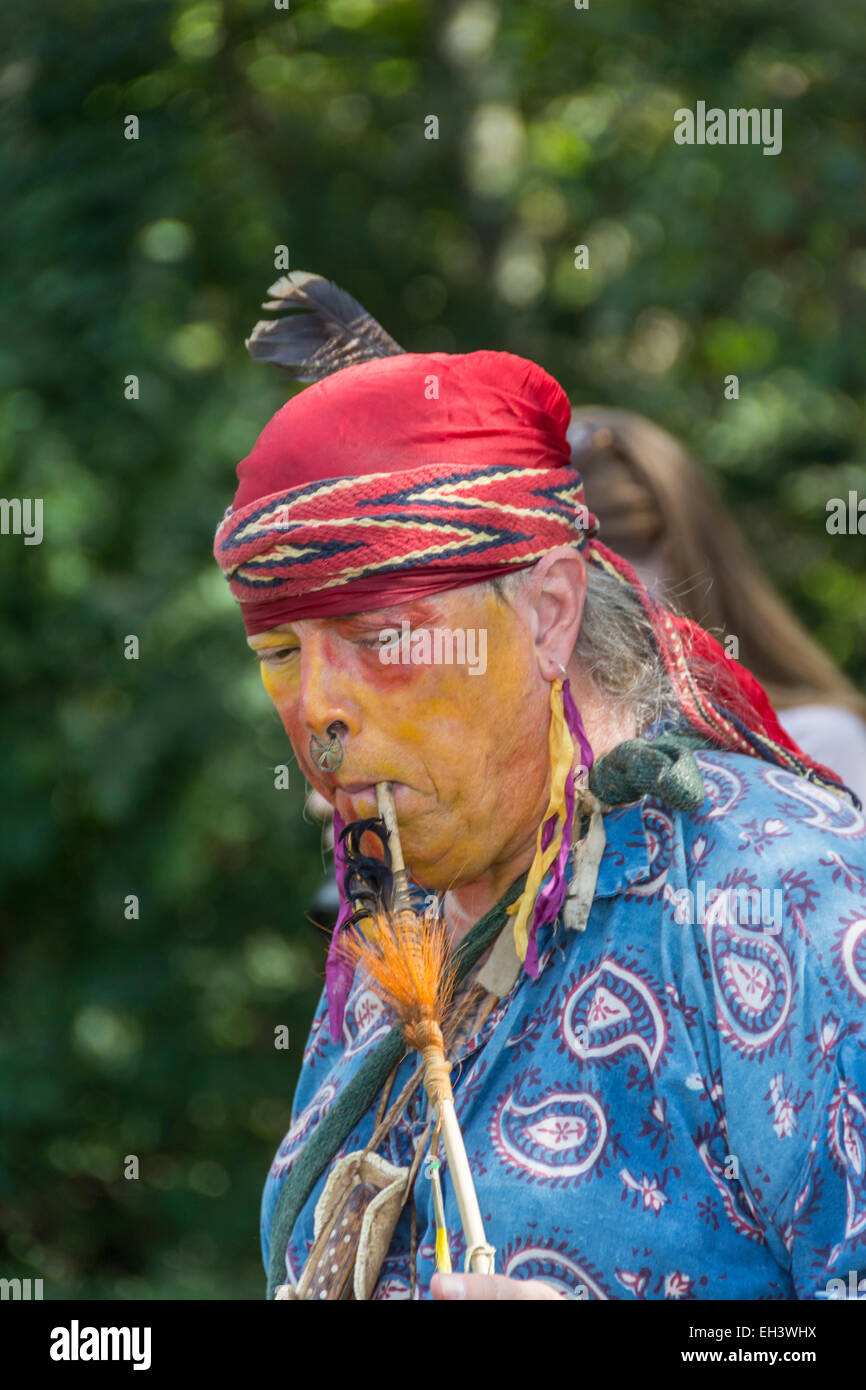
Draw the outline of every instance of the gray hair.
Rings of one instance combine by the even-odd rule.
[[[615,576],[590,565],[587,569],[587,589],[581,625],[573,654],[595,687],[620,714],[632,716],[640,733],[657,722],[679,723],[682,718],[680,707],[656,644],[650,621],[643,608],[632,596],[628,587]],[[489,581],[489,586],[508,604],[525,587],[532,572],[532,568],[508,573]]]

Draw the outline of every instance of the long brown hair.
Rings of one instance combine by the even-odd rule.
[[[866,719],[866,699],[815,643],[760,570],[741,532],[688,452],[674,437],[647,419],[627,411],[603,407],[586,407],[573,410],[570,432],[573,459],[584,478],[588,507],[599,516],[601,540],[637,566],[664,549],[665,603],[710,630],[720,641],[732,634],[738,639],[737,659],[757,676],[778,709],[816,702],[845,706]]]

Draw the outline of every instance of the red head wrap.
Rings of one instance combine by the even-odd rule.
[[[346,368],[307,388],[278,411],[238,469],[239,488],[215,539],[215,554],[239,603],[250,635],[298,618],[339,615],[405,602],[424,595],[481,581],[533,562],[559,543],[582,544],[596,524],[585,508],[581,478],[573,468],[567,436],[571,408],[561,387],[537,365],[508,353],[481,351],[467,355],[405,354]]]

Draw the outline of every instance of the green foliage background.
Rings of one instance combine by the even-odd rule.
[[[507,348],[541,361],[579,403],[610,402],[646,412],[685,438],[710,467],[771,572],[820,640],[862,685],[866,677],[863,539],[826,535],[825,501],[866,486],[863,458],[863,312],[866,293],[866,152],[862,116],[865,23],[860,0],[817,6],[806,0],[593,0],[584,12],[563,0],[494,4],[492,0],[294,0],[287,11],[261,0],[189,3],[42,0],[4,13],[0,87],[3,114],[0,452],[3,496],[44,498],[44,544],[0,536],[3,606],[0,664],[8,691],[2,734],[2,890],[0,1274],[44,1277],[47,1297],[259,1298],[264,1291],[256,1233],[261,1182],[285,1127],[301,1049],[322,979],[322,942],[303,915],[322,872],[318,830],[302,820],[303,784],[275,791],[273,770],[291,751],[261,688],[228,593],[210,555],[214,528],[233,492],[233,468],[286,393],[277,375],[250,363],[242,346],[274,271],[274,247],[287,244],[292,268],[318,270],[352,291],[409,350]],[[696,104],[783,108],[784,151],[674,145],[673,110]],[[591,245],[591,270],[572,269],[577,243]],[[722,379],[739,374],[740,401],[723,400]],[[122,1178],[125,1155],[139,1155],[141,1179]],[[124,919],[124,896],[140,895],[140,919]],[[140,376],[140,400],[124,399],[124,377]],[[124,139],[125,115],[140,117],[140,139]],[[140,659],[124,660],[126,635],[140,637]],[[273,1047],[279,1023],[292,1033],[288,1053]],[[439,140],[424,139],[426,116],[439,116]]]

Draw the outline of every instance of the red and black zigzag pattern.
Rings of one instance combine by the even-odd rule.
[[[581,544],[598,529],[596,520],[586,508],[581,477],[570,468],[536,469],[493,465],[461,471],[442,464],[396,474],[385,473],[320,481],[268,496],[235,513],[229,510],[216,533],[214,552],[235,596],[242,602],[273,595],[296,596],[344,585],[360,578],[439,566],[501,564],[504,568],[536,559],[558,544]]]

